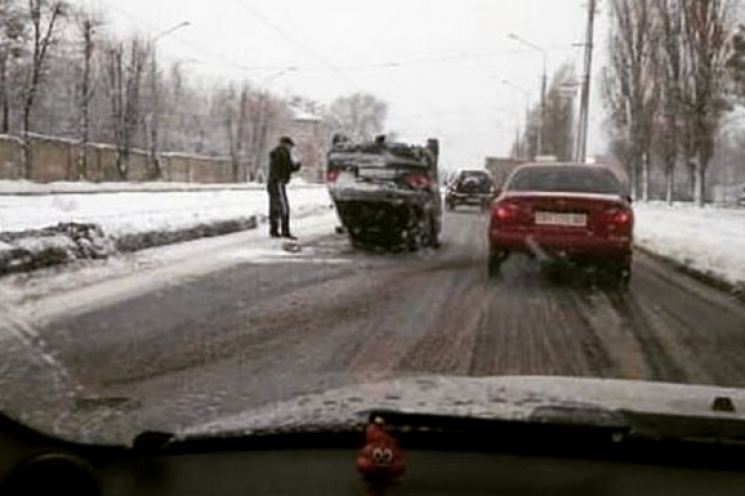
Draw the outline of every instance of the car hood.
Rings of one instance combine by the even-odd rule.
[[[366,423],[372,411],[392,411],[405,414],[433,415],[513,421],[551,421],[545,416],[552,412],[563,411],[560,422],[583,423],[619,423],[629,413],[711,420],[745,421],[745,390],[703,386],[692,386],[633,381],[522,376],[516,377],[460,378],[422,377],[351,386],[281,402],[185,429],[177,434],[177,438],[227,437],[294,432],[322,432],[361,427]],[[722,412],[712,408],[717,399],[728,399],[735,408],[735,412]]]

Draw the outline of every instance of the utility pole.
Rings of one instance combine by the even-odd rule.
[[[546,122],[547,106],[548,69],[547,64],[547,56],[544,50],[543,70],[541,96],[541,111],[539,129],[538,146],[537,153],[539,156],[543,155],[545,147]]]
[[[584,77],[581,100],[581,105],[579,123],[579,127],[577,135],[577,155],[576,159],[578,163],[585,164],[587,157],[587,149],[588,133],[590,117],[590,106],[591,84],[594,43],[594,28],[597,4],[597,0],[588,0],[588,17],[587,36],[585,46],[585,56]]]

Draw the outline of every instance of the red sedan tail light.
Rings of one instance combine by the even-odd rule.
[[[507,220],[514,217],[514,211],[506,206],[502,205],[497,207],[494,214],[496,218],[502,221]]]
[[[493,221],[503,224],[517,221],[521,212],[521,207],[515,203],[505,202],[499,202],[494,205],[492,212]]]
[[[631,211],[625,208],[614,207],[606,212],[607,217],[612,225],[619,226],[619,227],[631,225],[633,221],[633,215]]]

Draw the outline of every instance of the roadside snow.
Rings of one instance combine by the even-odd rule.
[[[268,197],[264,189],[244,189],[189,192],[128,192],[89,194],[0,195],[0,275],[16,272],[24,272],[67,263],[77,260],[107,258],[117,252],[129,252],[202,238],[218,236],[257,228],[268,211]],[[288,194],[295,218],[331,212],[331,200],[326,189],[321,186],[292,187]]]
[[[205,191],[240,190],[264,190],[264,185],[256,183],[205,184],[197,183],[163,182],[108,182],[98,183],[78,181],[70,182],[39,183],[25,180],[0,180],[0,195],[35,195],[58,194],[83,194],[125,192],[160,192],[169,191],[174,192]],[[293,182],[293,186],[304,186],[299,182]]]
[[[44,228],[62,223],[89,223],[99,225],[107,235],[115,237],[140,233],[167,231],[192,227],[211,223],[266,215],[268,206],[267,193],[262,189],[246,190],[229,190],[197,192],[139,192],[125,193],[45,195],[41,196],[0,196],[0,233]],[[327,190],[323,187],[292,188],[289,192],[290,201],[295,215],[332,205]]]
[[[638,246],[701,273],[724,281],[736,287],[745,287],[745,210],[709,207],[702,209],[689,205],[677,204],[671,208],[661,203],[635,204],[636,220],[636,242]]]
[[[240,232],[224,236],[202,239],[144,250],[105,260],[91,260],[84,263],[49,268],[29,273],[13,274],[0,279],[0,332],[3,327],[3,315],[11,307],[17,318],[35,325],[54,321],[62,316],[68,316],[149,293],[234,266],[249,263],[261,264],[293,261],[297,259],[308,260],[312,255],[304,251],[298,254],[291,254],[282,249],[283,240],[270,239],[264,229]],[[335,212],[329,209],[312,215],[301,216],[293,221],[293,229],[305,245],[315,239],[333,234],[337,220]]]

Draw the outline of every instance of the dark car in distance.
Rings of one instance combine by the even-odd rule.
[[[328,155],[327,182],[341,222],[354,246],[381,246],[386,248],[415,250],[424,247],[438,247],[441,228],[442,201],[438,187],[439,182],[438,173],[439,141],[432,139],[424,146],[389,142],[382,136],[373,142],[355,143],[336,136],[334,145]]]
[[[634,215],[631,204],[619,179],[610,169],[604,167],[569,164],[532,164],[519,167],[512,173],[503,191],[493,204],[489,232],[489,275],[498,275],[501,265],[509,254],[519,252],[541,259],[559,258],[596,266],[602,269],[619,283],[627,283],[631,276],[631,270]]]
[[[448,210],[452,211],[461,205],[471,205],[480,206],[483,210],[487,210],[493,199],[494,193],[494,184],[491,176],[486,170],[464,170],[457,173],[446,190],[446,203]]]

